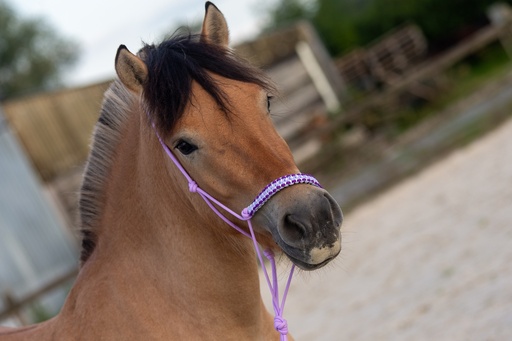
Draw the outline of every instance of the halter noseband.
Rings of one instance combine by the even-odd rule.
[[[272,281],[271,281],[266,269],[255,235],[252,225],[251,219],[256,212],[274,195],[284,188],[297,184],[310,184],[321,188],[320,184],[313,176],[305,174],[294,174],[286,175],[274,180],[261,191],[250,205],[242,210],[241,215],[235,212],[220,202],[198,186],[168,147],[155,129],[156,135],[161,145],[169,157],[185,177],[188,182],[190,192],[199,194],[213,211],[226,223],[247,237],[251,238],[269,288],[272,295],[273,308],[275,313],[274,324],[275,329],[279,332],[281,341],[286,341],[288,330],[287,321],[282,317],[286,298],[296,266],[292,264],[281,302],[279,302],[279,292],[276,265],[273,251],[269,249],[264,250],[263,253],[270,263],[272,271]],[[243,221],[247,221],[250,233],[248,233],[225,217],[213,204],[214,203],[233,216]]]

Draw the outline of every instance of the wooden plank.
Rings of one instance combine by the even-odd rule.
[[[272,111],[276,116],[274,121],[277,126],[283,124],[292,118],[295,112],[304,110],[306,108],[311,104],[316,102],[321,99],[315,87],[311,82],[307,85],[302,87],[293,93],[286,97],[276,99],[273,104]]]
[[[338,96],[338,102],[341,103],[343,99],[345,99],[347,95],[347,88],[345,82],[337,71],[336,67],[331,57],[312,25],[308,21],[303,21],[298,24],[298,27],[302,40],[308,44],[310,49],[313,54],[317,64],[322,70],[323,77],[325,77],[332,92]]]
[[[262,36],[255,40],[243,43],[238,45],[234,48],[237,54],[251,62],[251,63],[260,67],[268,67],[284,60],[291,56],[295,53],[295,45],[299,38],[299,33],[295,26],[291,26],[269,34]]]
[[[295,111],[292,117],[291,115],[285,124],[276,124],[276,128],[281,136],[286,140],[289,140],[293,138],[297,135],[306,130],[311,124],[313,120],[317,117],[318,113],[323,113],[324,108],[323,104],[319,98],[318,101],[310,104],[306,109]],[[301,146],[295,143],[292,150],[294,151]],[[302,141],[305,143],[308,141]]]
[[[267,72],[276,85],[279,91],[279,96],[285,97],[311,82],[311,80],[303,64],[296,55],[285,61],[277,64],[268,69]]]
[[[48,181],[62,173],[85,162],[89,149],[89,139],[100,110],[103,94],[110,82],[106,82],[87,87],[63,90],[58,92],[41,94],[7,102],[3,106],[7,118],[18,137],[36,169],[44,181]]]
[[[299,42],[296,47],[297,53],[302,61],[310,76],[316,89],[320,95],[325,105],[328,112],[335,113],[341,108],[341,103],[338,97],[338,92],[335,88],[325,70],[325,67],[315,55],[315,53],[308,43],[303,42]]]
[[[420,29],[414,25],[408,25],[394,29],[387,33],[364,48],[361,48],[339,59],[336,64],[340,72],[347,82],[358,88],[362,88],[367,91],[373,89],[376,83],[382,82],[387,83],[393,82],[395,78],[409,71],[426,53],[426,41]]]

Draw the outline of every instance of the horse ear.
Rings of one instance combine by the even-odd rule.
[[[147,78],[148,72],[146,65],[140,58],[130,52],[125,45],[120,45],[117,51],[115,62],[115,69],[118,76],[122,83],[129,89],[137,93],[142,93],[142,87]]]
[[[203,23],[201,34],[201,41],[222,46],[224,47],[228,47],[229,41],[229,32],[227,24],[225,19],[223,15],[216,6],[212,3],[208,1],[205,5],[205,17]]]

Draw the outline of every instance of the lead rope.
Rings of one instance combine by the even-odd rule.
[[[264,263],[260,250],[252,225],[251,219],[257,210],[263,206],[271,197],[281,190],[289,186],[302,183],[309,184],[321,187],[317,180],[312,176],[304,174],[292,174],[281,177],[273,181],[263,189],[253,202],[239,214],[230,209],[203,190],[197,184],[191,177],[161,138],[155,128],[156,134],[160,143],[168,156],[188,181],[189,191],[193,193],[198,193],[212,210],[225,222],[239,232],[252,239],[257,256],[263,270],[264,276],[271,293],[272,299],[273,309],[275,313],[274,322],[274,327],[280,334],[280,341],[287,341],[288,327],[286,319],[283,316],[285,303],[288,292],[295,269],[295,264],[291,267],[281,301],[280,300],[278,280],[275,258],[272,250],[266,249],[263,253],[270,263],[272,274],[272,278],[270,278]],[[243,221],[247,221],[250,233],[248,233],[232,222],[228,219],[212,204],[214,203],[233,216]]]

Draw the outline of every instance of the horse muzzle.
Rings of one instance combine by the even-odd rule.
[[[340,208],[334,199],[323,189],[308,185],[290,187],[280,193],[268,203],[268,210],[265,216],[274,221],[266,226],[271,226],[270,231],[274,240],[293,263],[303,270],[313,270],[321,268],[335,258],[341,252],[341,235],[340,230],[343,220],[343,216]]]

